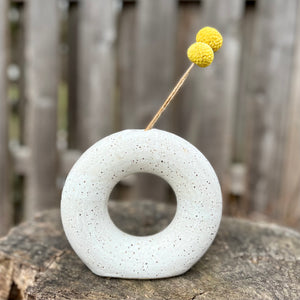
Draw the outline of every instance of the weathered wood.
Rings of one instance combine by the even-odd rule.
[[[75,2],[71,2],[69,6],[68,27],[68,45],[69,49],[68,62],[68,74],[67,72],[68,80],[68,144],[69,148],[73,149],[78,147],[77,134],[79,124],[77,119],[78,111],[77,113],[78,107],[78,57],[78,4]]]
[[[289,116],[287,122],[286,130],[287,140],[283,158],[284,162],[284,166],[281,187],[280,201],[277,207],[279,215],[282,221],[288,222],[291,226],[297,226],[300,230],[300,222],[299,224],[300,216],[300,84],[299,86],[300,78],[300,20],[298,17],[297,22],[297,30],[295,34],[296,39],[293,62],[291,87],[290,92],[290,103],[287,114]],[[300,4],[298,0],[298,11],[297,16],[300,16]]]
[[[190,62],[186,55],[188,47],[195,41],[195,35],[201,26],[201,12],[202,6],[200,6],[200,2],[196,3],[190,3],[180,6],[178,13],[177,40],[175,67],[176,79],[179,79],[189,66]],[[190,74],[188,78],[174,100],[170,109],[172,121],[172,131],[186,139],[189,139],[188,135],[190,119],[193,112],[193,104],[194,100],[199,98],[197,86],[198,86],[199,82],[197,82],[197,73],[199,70],[195,67]]]
[[[253,53],[253,34],[255,13],[256,11],[254,5],[248,5],[244,12],[243,19],[241,25],[241,38],[240,40],[241,44],[240,67],[238,83],[237,90],[237,100],[235,104],[234,129],[234,137],[232,153],[233,160],[238,163],[245,162],[246,158],[247,140],[247,119],[250,114],[250,110],[247,101],[248,99],[244,96],[248,94],[247,93],[250,76]]]
[[[10,154],[12,158],[12,168],[16,175],[21,175],[26,176],[30,171],[31,166],[30,165],[30,149],[26,146],[20,146],[19,144],[15,144],[10,147]],[[57,174],[65,178],[69,172],[71,168],[78,159],[82,153],[78,150],[74,150],[68,149],[70,150],[62,150],[57,153],[58,167]]]
[[[255,22],[253,41],[253,50],[251,76],[249,82],[249,100],[247,101],[251,106],[251,122],[250,126],[251,134],[247,137],[251,143],[249,150],[249,169],[250,208],[254,211],[264,213],[275,216],[278,215],[280,188],[280,184],[282,179],[283,157],[283,151],[285,146],[288,114],[288,107],[292,104],[289,98],[290,86],[290,79],[292,67],[292,56],[294,47],[297,6],[298,1],[294,0],[283,2],[279,0],[258,1]]]
[[[175,39],[177,3],[172,0],[162,0],[152,1],[142,0],[138,2],[137,10],[136,33],[136,59],[135,82],[135,110],[136,128],[145,128],[170,92],[172,90],[174,81],[173,75],[175,59]],[[165,130],[169,129],[167,112],[160,120],[157,126]]]
[[[136,26],[136,49],[135,82],[134,89],[135,91],[132,117],[135,121],[135,128],[145,128],[164,101],[173,87],[174,82],[173,77],[175,58],[175,43],[176,21],[177,3],[173,0],[160,0],[154,1],[142,0],[138,2]],[[136,198],[144,198],[155,199],[163,201],[166,199],[167,187],[165,183],[161,181],[157,181],[154,177],[143,176],[139,176],[139,180],[138,187],[136,191]],[[156,126],[164,130],[170,130],[170,116],[167,111],[160,119]]]
[[[29,218],[37,211],[47,208],[58,206],[58,198],[56,186],[56,173],[57,161],[56,138],[57,103],[58,49],[58,24],[57,1],[51,0],[44,2],[37,0],[31,0],[27,2],[26,10],[26,40],[25,51],[26,67],[25,71],[26,97],[25,138],[26,143],[30,150],[30,168],[28,171],[26,181],[26,188],[25,217]]]
[[[234,111],[236,102],[239,73],[239,65],[241,52],[240,37],[240,27],[243,14],[244,5],[243,1],[237,0],[224,1],[220,0],[208,0],[203,2],[203,26],[210,25],[219,29],[223,36],[224,42],[223,46],[215,55],[214,62],[208,68],[195,70],[196,85],[198,98],[190,100],[194,102],[192,115],[190,117],[189,140],[200,149],[212,164],[220,180],[225,199],[227,198],[232,150],[233,125]],[[225,201],[225,212],[227,203]]]
[[[290,0],[286,6],[280,0],[246,1],[257,5],[246,7],[246,14],[240,19],[245,1],[172,1],[125,1],[118,26],[115,5],[123,1],[70,1],[68,27],[69,39],[69,148],[84,150],[93,142],[89,136],[90,129],[96,141],[116,129],[145,127],[177,80],[189,65],[185,50],[193,42],[198,29],[206,25],[216,26],[224,35],[224,46],[216,55],[214,65],[204,70],[195,68],[174,101],[159,121],[157,127],[174,132],[193,143],[205,154],[216,169],[221,180],[226,203],[230,202],[226,213],[267,214],[272,218],[299,228],[299,200],[299,109],[299,50],[293,48],[300,34],[295,32],[296,4],[299,10],[299,0]],[[51,86],[54,95],[53,81],[57,78],[53,56],[54,40],[50,28],[61,26],[57,16],[48,21],[51,17],[45,13],[36,13],[37,23],[28,12],[23,13],[23,7],[32,6],[33,1],[13,3],[20,13],[20,20],[11,27],[15,39],[9,50],[12,61],[20,66],[21,78],[17,84],[21,102],[19,115],[21,147],[11,144],[12,164],[16,175],[22,174],[27,185],[24,203],[29,199],[28,192],[40,188],[39,197],[36,193],[34,198],[47,202],[45,195],[51,196],[57,175],[59,183],[79,152],[61,152],[55,160],[55,141],[56,108],[50,104],[52,112],[45,117],[49,101],[41,101],[47,93],[42,92],[45,86]],[[165,184],[154,187],[153,181],[147,179],[139,181],[140,187],[127,197],[146,197],[160,200],[167,199]],[[240,179],[240,174],[245,175],[245,169],[249,183],[244,195],[236,195],[245,188]],[[2,133],[6,132],[7,122],[1,115],[0,120]],[[23,140],[23,126],[26,109],[26,136]],[[26,73],[24,74],[23,53],[26,49]],[[24,82],[27,86],[26,100],[24,96]],[[27,136],[39,138],[38,144]],[[3,208],[4,217],[11,214]],[[230,166],[230,159],[239,164]],[[6,143],[1,142],[0,147],[7,148]],[[228,174],[232,170],[231,186]],[[116,63],[118,72],[114,74]],[[5,70],[0,75],[4,79]],[[117,32],[117,49],[115,43]],[[27,38],[23,38],[25,30]],[[41,161],[47,165],[42,167]]]
[[[15,129],[11,132],[10,137],[11,141],[9,146],[11,147],[16,144],[20,144],[26,148],[24,145],[25,141],[25,123],[26,107],[25,84],[25,18],[26,16],[24,3],[18,2],[20,3],[13,5],[18,13],[18,21],[13,24],[10,24],[11,32],[11,39],[10,48],[12,52],[15,47],[15,60],[10,59],[11,63],[15,63],[19,70],[19,78],[9,87],[9,91],[14,91],[18,93],[18,98],[15,98],[17,111],[10,116],[10,127]],[[11,155],[12,171],[11,197],[13,202],[13,210],[14,222],[18,223],[23,219],[25,198],[24,195],[25,177],[14,172],[14,167],[17,163]],[[22,165],[18,165],[18,167],[23,167]],[[25,155],[24,151],[21,155]]]
[[[22,146],[16,143],[11,145],[10,149],[9,149],[12,160],[12,162],[13,172],[17,175],[27,175],[25,174],[29,171],[30,165],[30,151],[28,147],[26,146]]]
[[[26,107],[25,84],[25,75],[24,77],[25,69],[25,55],[24,51],[25,45],[25,9],[23,4],[19,3],[18,7],[19,15],[19,30],[17,40],[18,38],[18,58],[17,63],[20,70],[20,77],[18,82],[19,94],[19,134],[20,143],[24,145],[25,133],[25,115]]]
[[[119,2],[118,0],[88,0],[80,2],[79,11],[79,39],[78,44],[79,74],[78,91],[79,95],[77,113],[78,111],[77,122],[80,124],[77,137],[80,150],[84,150],[103,137],[113,132],[113,111],[115,92],[115,51],[116,29],[116,20]]]
[[[252,100],[246,97],[250,78],[252,63],[253,48],[252,46],[255,11],[255,7],[253,4],[247,6],[245,10],[241,27],[241,52],[239,76],[237,90],[237,97],[235,105],[235,112],[234,119],[232,156],[233,163],[231,168],[233,172],[230,178],[232,184],[229,192],[234,198],[228,205],[228,213],[235,216],[238,211],[238,214],[247,215],[249,208],[249,194],[251,193],[247,181],[247,163],[246,165],[248,146],[248,132],[249,118],[251,115],[251,103],[246,102]],[[241,183],[242,187],[237,195],[233,185],[233,180],[236,180]],[[243,168],[244,172],[239,174],[238,178],[234,179],[234,174],[235,166],[239,166],[239,168]],[[243,173],[243,178],[240,177]]]
[[[11,200],[9,196],[9,175],[10,167],[9,162],[8,139],[8,120],[9,112],[8,108],[7,85],[7,78],[6,76],[7,72],[8,50],[8,29],[7,10],[8,8],[7,1],[1,1],[0,4],[0,208],[0,236],[4,235],[12,225],[12,209]]]
[[[99,277],[90,272],[69,247],[61,227],[59,213],[54,210],[42,214],[32,222],[23,224],[13,229],[8,236],[0,241],[0,299],[15,299],[8,294],[19,294],[19,299],[48,299],[153,299],[158,300],[173,299],[277,299],[299,299],[300,289],[300,235],[292,230],[274,225],[263,223],[253,223],[248,221],[228,218],[224,218],[215,241],[203,258],[189,271],[182,276],[160,280],[125,280]],[[168,220],[174,208],[163,204],[157,204],[145,201],[138,201],[131,203],[111,203],[112,212],[125,228],[136,234],[148,234],[150,225],[160,229]],[[146,219],[140,217],[140,212],[145,212],[149,215]]]
[[[11,138],[18,140],[22,143],[24,142],[24,112],[25,108],[24,85],[24,45],[25,33],[24,18],[25,16],[23,3],[20,2],[13,5],[10,9],[10,27],[11,31],[10,38],[10,56],[9,63],[14,65],[18,70],[19,72],[18,77],[16,73],[11,83],[10,90],[14,91],[12,107],[12,115],[11,120],[13,118],[14,122],[11,122],[13,129],[11,132]]]
[[[133,116],[135,103],[134,102],[134,81],[135,53],[136,19],[136,7],[131,4],[125,4],[120,15],[119,26],[118,55],[118,71],[117,73],[118,77],[119,91],[120,119],[119,121],[121,129],[128,129],[137,128],[135,117]]]

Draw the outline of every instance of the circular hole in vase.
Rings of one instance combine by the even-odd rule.
[[[165,180],[158,176],[147,173],[136,173],[125,177],[116,185],[112,191],[109,199],[108,208],[109,214],[114,224],[122,231],[135,236],[143,236],[155,234],[166,228],[171,222],[175,216],[177,203],[175,194],[172,188]]]

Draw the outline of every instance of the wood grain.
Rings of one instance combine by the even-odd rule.
[[[8,51],[8,25],[7,18],[8,6],[6,1],[1,1],[0,4],[0,171],[0,220],[0,236],[4,235],[12,225],[13,218],[12,213],[13,213],[11,201],[9,193],[9,184],[10,168],[8,146],[8,120],[9,116],[7,91],[8,87],[6,73],[7,75]]]
[[[79,147],[77,138],[78,132],[78,128],[80,124],[77,119],[78,114],[78,75],[78,36],[78,4],[72,1],[69,5],[68,30],[68,41],[67,41],[69,49],[68,62],[68,71],[67,75],[68,81],[68,144],[69,148],[74,149]]]
[[[295,37],[295,31],[297,11],[297,1],[293,0],[284,3],[279,0],[268,0],[258,2],[254,28],[252,66],[249,87],[248,103],[251,104],[251,117],[250,134],[248,138],[250,142],[248,162],[249,176],[249,183],[251,210],[276,216],[280,209],[279,205],[280,189],[282,179],[283,157],[287,136],[286,136],[288,113],[288,108],[291,104],[290,97],[290,84]]]
[[[200,149],[211,163],[216,171],[222,186],[223,195],[227,198],[229,187],[229,174],[232,157],[233,129],[235,110],[235,106],[237,99],[237,91],[239,75],[239,65],[241,53],[240,33],[240,27],[244,9],[243,2],[236,0],[225,1],[219,0],[203,1],[203,6],[202,25],[208,24],[220,30],[224,40],[224,44],[220,50],[216,52],[214,61],[208,68],[195,70],[197,73],[194,80],[197,82],[197,96],[194,100],[193,107],[193,112],[190,118],[189,127],[189,140]],[[225,204],[225,212],[226,210],[226,201]]]
[[[300,234],[287,228],[265,223],[256,223],[243,220],[228,218],[223,219],[217,236],[214,242],[207,252],[193,268],[186,273],[177,277],[159,280],[128,280],[100,277],[93,274],[80,260],[70,247],[63,232],[58,211],[54,210],[41,214],[32,222],[25,223],[13,229],[8,236],[0,240],[0,300],[14,299],[8,296],[14,293],[19,295],[19,299],[43,300],[82,299],[140,299],[173,300],[228,299],[236,300],[245,299],[284,299],[295,300],[299,299],[300,287],[300,271],[299,267],[300,245]],[[174,207],[167,205],[140,200],[135,202],[125,203],[111,203],[111,211],[127,230],[137,234],[147,234],[150,227],[158,229],[167,222],[174,211]],[[139,211],[147,211],[148,219],[140,218]]]
[[[188,2],[179,7],[177,22],[177,41],[176,45],[175,76],[176,80],[178,80],[190,65],[190,61],[187,57],[187,49],[195,40],[195,35],[201,26],[201,11],[202,7],[199,2],[197,3],[192,3]],[[193,113],[193,105],[194,99],[198,99],[199,97],[197,93],[199,83],[197,80],[198,67],[195,67],[189,76],[189,77],[182,88],[178,93],[172,104],[172,106],[168,108],[171,116],[171,127],[173,132],[186,139],[189,139],[189,125],[191,121],[191,116]]]
[[[124,4],[119,21],[118,51],[118,70],[117,70],[119,93],[119,117],[120,117],[118,129],[128,129],[137,128],[136,119],[134,115],[135,99],[134,83],[135,57],[136,20],[136,5],[130,4]]]
[[[100,139],[113,132],[113,110],[115,98],[115,63],[116,59],[115,55],[116,27],[116,19],[117,18],[119,0],[88,0],[80,3],[79,10],[79,30],[78,53],[79,72],[78,77],[78,95],[77,122],[81,125],[77,127],[78,133],[77,137],[79,149],[84,150]]]
[[[28,215],[39,207],[59,205],[56,181],[61,187],[65,176],[77,156],[93,143],[108,134],[125,128],[144,128],[189,65],[186,53],[188,46],[194,41],[196,32],[204,25],[216,26],[224,36],[224,45],[215,55],[215,62],[206,69],[194,69],[172,103],[160,118],[156,127],[176,133],[192,143],[204,153],[216,170],[222,185],[226,213],[234,215],[263,216],[299,228],[300,220],[299,156],[300,151],[299,130],[299,27],[296,23],[299,12],[299,0],[283,1],[278,0],[252,1],[229,0],[185,1],[163,0],[149,1],[93,0],[69,2],[69,13],[67,17],[64,1],[50,0],[45,6],[34,0],[23,1],[12,1],[14,9],[8,15],[11,20],[10,29],[12,39],[8,46],[1,35],[1,66],[1,84],[5,84],[3,58],[9,54],[11,61],[20,67],[21,77],[12,90],[14,99],[20,98],[20,110],[10,118],[3,96],[5,88],[1,88],[0,132],[0,142],[2,165],[11,164],[7,157],[7,128],[14,128],[16,119],[20,128],[20,143],[12,141],[9,146],[14,179],[22,177],[27,186],[24,201]],[[67,55],[69,62],[68,70],[63,70],[63,74],[67,73],[69,90],[68,126],[68,149],[56,154],[56,115],[60,114],[60,120],[65,118],[57,111],[56,94],[58,77],[57,66],[59,58]],[[157,178],[145,175],[142,179],[122,181],[127,198],[149,198],[165,201],[171,200],[169,188]],[[10,191],[15,203],[21,204],[23,189],[10,186],[5,195]],[[9,173],[5,167],[0,175],[2,184],[9,181]],[[4,217],[11,215],[10,208],[2,208]],[[19,207],[14,212],[16,216],[22,216],[23,208]],[[61,11],[58,15],[53,9],[55,1]],[[7,26],[5,18],[1,18],[1,26]],[[1,201],[10,202],[1,196]],[[61,19],[62,15],[69,19]]]
[[[134,111],[131,116],[135,121],[135,128],[145,128],[164,101],[173,87],[174,82],[173,77],[175,58],[175,47],[176,17],[177,5],[175,1],[171,0],[160,0],[154,1],[142,0],[138,2],[136,26],[136,51],[135,74],[134,78],[135,82],[134,87],[135,92],[134,99]],[[159,181],[153,177],[139,176],[136,192],[136,198],[142,198],[155,199],[159,201],[165,201],[167,193],[167,186],[165,182]],[[165,130],[170,130],[170,116],[167,111],[158,122],[156,127]]]
[[[136,119],[136,128],[145,128],[168,95],[168,92],[172,90],[174,81],[173,75],[175,58],[175,46],[176,16],[177,6],[175,1],[171,0],[162,0],[152,1],[142,0],[138,2],[136,26],[136,52],[135,87],[135,115],[132,117]],[[164,115],[157,127],[166,130],[169,128],[168,122],[168,116]]]
[[[57,117],[58,59],[58,24],[57,1],[51,0],[44,2],[37,0],[32,0],[27,2],[26,21],[25,70],[26,100],[25,133],[25,141],[30,150],[30,167],[27,174],[26,181],[26,187],[25,218],[31,218],[35,212],[43,209],[57,206],[59,200],[56,187],[57,157],[56,140]]]
[[[235,215],[232,211],[232,207],[234,204],[239,214],[247,215],[250,207],[249,199],[251,192],[248,183],[248,177],[249,173],[247,169],[248,166],[246,162],[248,158],[247,155],[250,145],[249,144],[249,126],[252,122],[251,105],[251,98],[246,96],[248,91],[248,87],[251,76],[251,72],[253,55],[253,37],[254,21],[256,10],[253,4],[246,7],[243,18],[243,21],[241,25],[241,52],[239,76],[239,83],[237,87],[237,96],[235,106],[235,112],[234,119],[232,156],[233,164],[231,168],[234,173],[235,166],[241,166],[244,170],[244,179],[242,183],[240,178],[236,178],[237,182],[243,184],[243,189],[240,189],[240,193],[237,194],[233,187],[231,187],[230,192],[233,196],[237,196],[229,202],[229,210],[231,215]],[[231,177],[232,184],[235,184],[233,176]]]
[[[295,226],[300,230],[300,225],[299,221],[300,217],[300,84],[299,86],[300,78],[300,21],[298,17],[297,22],[297,26],[295,34],[296,41],[295,42],[295,47],[292,68],[292,74],[290,94],[290,104],[287,110],[287,120],[286,131],[285,133],[287,137],[283,157],[283,174],[281,184],[280,202],[277,208],[281,221],[288,220],[290,225]],[[300,14],[300,4],[298,0],[297,5],[298,5],[297,16]]]

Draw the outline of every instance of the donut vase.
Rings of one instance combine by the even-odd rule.
[[[150,279],[170,277],[183,274],[195,264],[207,250],[215,238],[220,223],[222,212],[222,198],[220,186],[216,175],[211,165],[201,152],[191,144],[177,135],[162,130],[152,129],[150,130],[126,130],[115,133],[98,141],[85,152],[74,165],[67,177],[62,193],[61,206],[61,214],[63,226],[67,237],[73,249],[90,270],[98,275],[110,277],[140,279]],[[108,210],[108,202],[110,194],[114,187],[120,180],[128,175],[139,172],[155,174],[159,176],[169,183],[176,195],[177,205],[175,216],[169,225],[162,231],[153,235],[145,236],[135,236],[125,233],[116,226],[111,219]]]

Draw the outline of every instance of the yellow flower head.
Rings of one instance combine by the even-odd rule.
[[[208,44],[201,42],[196,42],[189,47],[187,51],[187,55],[190,60],[194,63],[201,67],[205,67],[209,66],[212,62],[214,58],[214,53],[212,49]]]
[[[196,36],[196,41],[198,42],[202,42],[207,44],[212,48],[214,52],[218,51],[221,47],[223,42],[223,40],[222,36],[219,31],[214,28],[210,27],[206,26],[208,27],[205,27],[200,30],[199,31]]]

